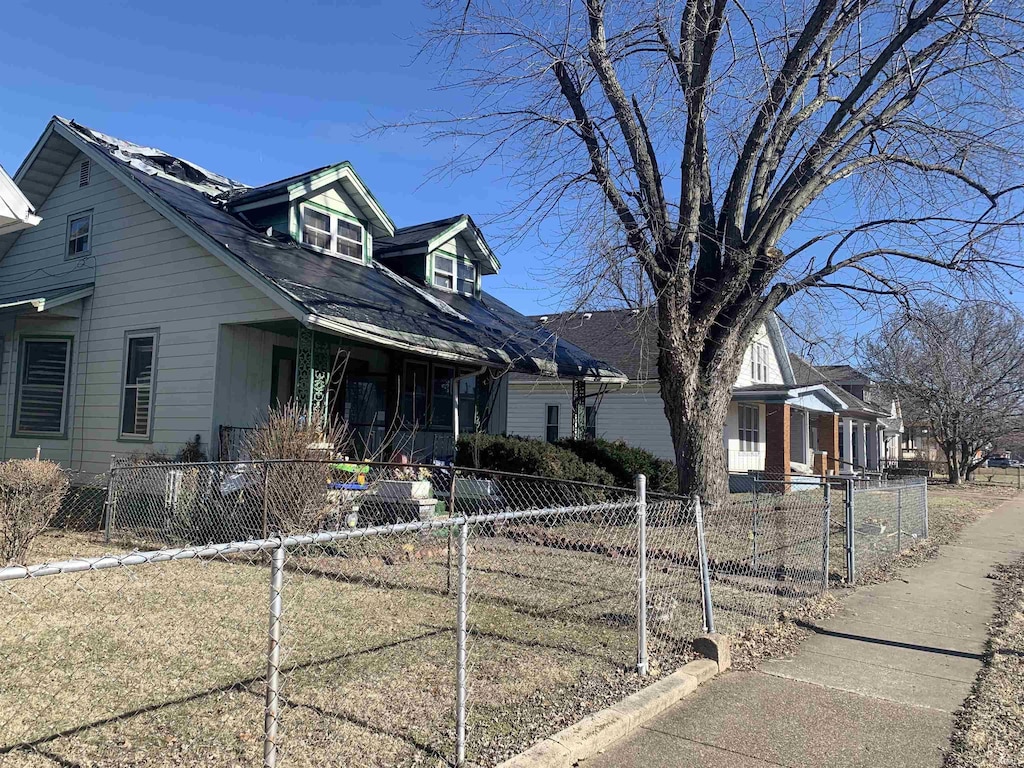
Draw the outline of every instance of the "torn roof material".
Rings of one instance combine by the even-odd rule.
[[[574,345],[556,337],[489,294],[474,298],[414,285],[377,261],[365,266],[316,252],[291,240],[257,230],[229,210],[229,201],[236,203],[248,187],[162,152],[110,137],[63,118],[53,118],[51,129],[107,168],[197,242],[256,285],[306,326],[322,328],[349,338],[415,354],[522,373],[612,382],[626,381],[621,372]]]

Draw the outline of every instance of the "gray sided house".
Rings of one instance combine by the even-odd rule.
[[[53,118],[14,178],[43,221],[34,228],[0,235],[1,457],[45,456],[87,476],[106,470],[112,454],[174,452],[197,434],[210,457],[238,458],[239,434],[273,403],[291,401],[348,422],[353,433],[346,452],[358,456],[399,453],[423,461],[451,459],[458,431],[505,431],[508,372],[610,383],[623,380],[622,374],[570,343],[555,338],[481,288],[484,277],[497,273],[500,265],[469,215],[410,227],[397,227],[348,162],[331,165],[260,187],[251,188],[158,150],[115,139],[62,118]]]
[[[657,374],[657,332],[650,315],[627,309],[550,315],[536,318],[548,332],[552,341],[567,342],[583,348],[625,373],[627,383],[603,382],[583,383],[519,374],[512,375],[508,384],[508,433],[551,440],[577,435],[619,440],[646,449],[663,458],[675,459]],[[838,453],[838,413],[847,405],[841,394],[821,382],[801,382],[796,377],[776,318],[772,316],[759,330],[745,353],[739,376],[735,382],[722,441],[734,491],[747,487],[743,477],[752,473],[821,474]],[[573,401],[586,403],[581,412],[574,408]],[[572,395],[585,387],[585,399]]]

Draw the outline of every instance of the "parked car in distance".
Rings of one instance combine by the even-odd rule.
[[[1022,463],[1009,457],[992,457],[987,460],[986,465],[990,468],[1008,468],[1020,466]]]

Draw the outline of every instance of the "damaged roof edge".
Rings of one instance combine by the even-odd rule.
[[[342,323],[310,312],[301,320],[308,328],[318,327],[351,338],[398,350],[431,357],[438,357],[449,361],[500,368],[516,371],[516,362],[529,360],[536,370],[522,371],[547,378],[573,378],[598,383],[627,383],[625,375],[608,367],[591,373],[567,371],[560,371],[555,363],[547,358],[514,358],[506,353],[501,353],[499,358],[487,357],[485,348],[472,345],[446,342],[447,349],[422,344],[423,337],[412,334],[392,332],[397,338],[382,337],[376,327],[352,322]]]
[[[109,153],[104,144],[93,136],[92,130],[55,117],[48,127],[47,136],[51,132],[65,140],[114,176],[185,234],[293,317],[308,326],[315,325],[338,334],[384,346],[470,364],[515,370],[546,376],[562,375],[583,380],[626,383],[625,375],[613,367],[593,360],[587,362],[597,363],[589,369],[579,366],[560,370],[553,359],[535,357],[527,350],[514,358],[497,345],[480,346],[425,337],[354,321],[343,322],[317,314],[315,310],[269,275],[265,274],[208,232],[184,211],[180,210],[135,175],[144,171],[132,168]],[[435,343],[422,344],[425,339]]]

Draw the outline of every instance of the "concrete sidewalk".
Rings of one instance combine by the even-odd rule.
[[[989,621],[994,611],[993,582],[987,578],[994,564],[1012,561],[1024,551],[1024,499],[1009,501],[965,530],[957,546],[942,547],[939,558],[905,572],[896,581],[861,588],[845,599],[838,616],[815,627],[793,656],[765,663],[757,672],[731,672],[710,683],[601,755],[585,762],[585,768],[689,768],[762,768],[766,766],[862,766],[869,768],[939,766],[948,742],[953,715],[968,694],[980,667]]]

